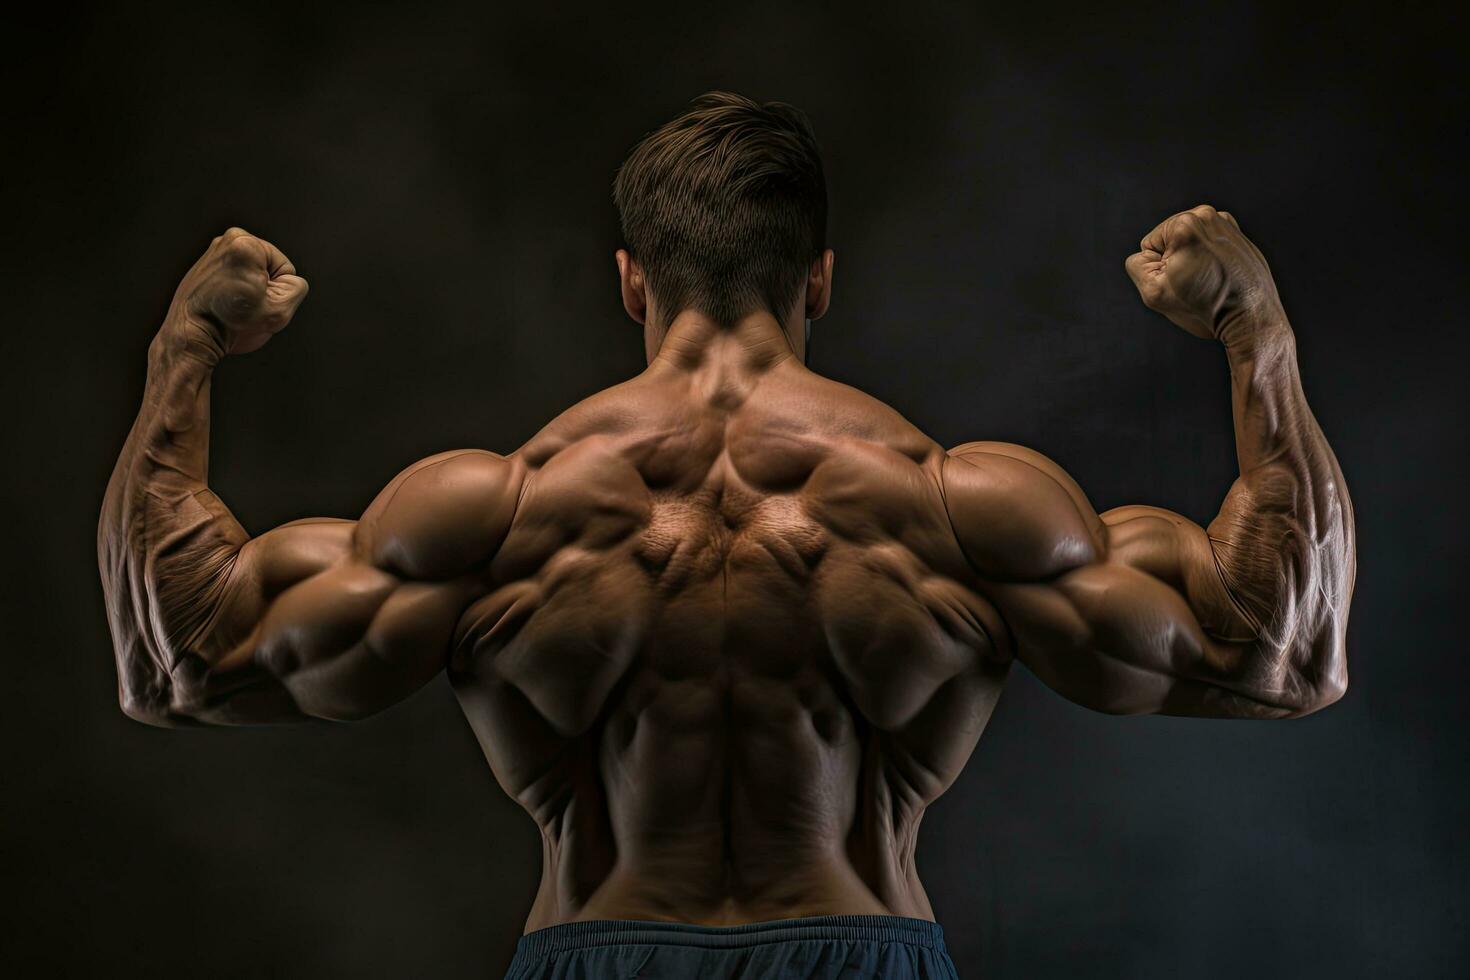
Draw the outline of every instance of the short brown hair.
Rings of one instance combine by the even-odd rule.
[[[626,246],[642,267],[665,324],[683,309],[696,308],[724,326],[759,308],[782,318],[792,309],[811,263],[825,248],[827,200],[824,172],[812,127],[804,112],[784,102],[759,103],[737,94],[715,90],[695,98],[685,112],[640,140],[617,172],[613,190]]]

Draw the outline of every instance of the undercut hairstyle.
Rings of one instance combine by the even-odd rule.
[[[812,263],[825,250],[827,191],[819,150],[810,122],[801,110],[782,102],[759,103],[737,94],[715,90],[695,98],[685,112],[641,139],[618,170],[613,189],[626,247],[643,269],[661,321],[669,324],[678,312],[693,308],[726,327],[752,312],[765,309],[782,321],[797,303]]]

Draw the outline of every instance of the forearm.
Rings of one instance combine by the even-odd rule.
[[[207,333],[170,319],[151,344],[143,403],[108,484],[98,530],[99,564],[118,661],[122,702],[132,716],[158,715],[170,700],[174,677],[209,628],[221,605],[231,567],[248,535],[207,487],[210,379],[220,354]]]
[[[1347,682],[1343,636],[1356,559],[1351,505],[1339,466],[1306,401],[1297,368],[1295,339],[1283,316],[1251,322],[1239,320],[1222,334],[1231,371],[1233,414],[1240,475],[1207,530],[1210,547],[1226,591],[1251,637],[1255,656],[1242,665],[1267,694],[1289,702],[1324,702],[1338,696]]]

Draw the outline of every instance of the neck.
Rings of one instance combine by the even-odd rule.
[[[716,364],[759,372],[798,355],[787,325],[782,325],[771,313],[763,311],[750,313],[728,326],[722,326],[698,311],[686,310],[678,314],[660,336],[656,328],[646,331],[650,366],[658,361],[683,370],[697,370],[704,366]]]

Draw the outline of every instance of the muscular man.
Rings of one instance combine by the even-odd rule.
[[[236,227],[223,233],[184,278],[149,353],[145,399],[105,495],[98,545],[125,713],[156,726],[229,725],[366,718],[446,672],[498,781],[541,829],[544,874],[511,970],[514,977],[953,976],[953,969],[914,864],[922,813],[956,779],[986,724],[1014,658],[1070,700],[1099,711],[1264,719],[1301,716],[1337,700],[1347,685],[1344,632],[1354,574],[1353,515],[1340,470],[1302,395],[1289,325],[1264,258],[1229,214],[1203,205],[1164,219],[1125,264],[1146,306],[1223,347],[1230,369],[1240,474],[1208,528],[1156,506],[1127,506],[1099,514],[1059,465],[1026,447],[979,440],[945,451],[884,403],[804,367],[808,323],[827,310],[833,275],[822,168],[807,120],[792,107],[713,92],[636,146],[614,183],[627,248],[615,252],[623,303],[644,334],[648,369],[573,406],[509,455],[472,449],[436,454],[403,470],[357,520],[308,519],[250,536],[207,484],[210,376],[224,357],[257,349],[289,322],[308,287],[280,250]]]

